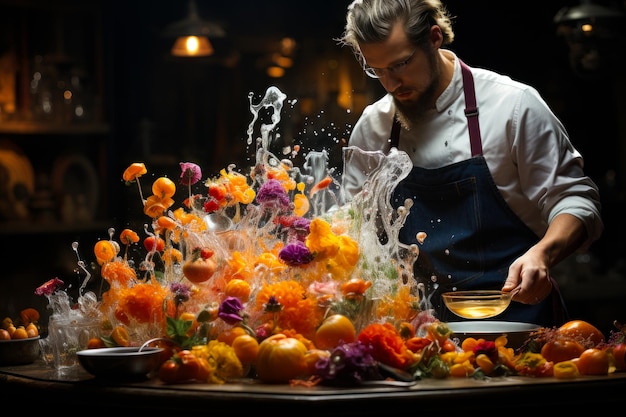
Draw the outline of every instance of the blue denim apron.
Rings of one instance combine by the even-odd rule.
[[[418,244],[420,251],[415,267],[415,278],[426,285],[426,294],[437,317],[442,321],[457,321],[464,320],[449,311],[442,302],[440,294],[445,291],[480,289],[501,290],[507,275],[510,264],[539,240],[538,236],[512,211],[498,190],[482,154],[482,146],[474,93],[473,77],[468,67],[461,62],[472,158],[436,169],[413,167],[412,171],[398,186],[392,195],[392,206],[397,207],[410,197],[414,203],[398,238],[401,242],[409,244],[417,243],[416,232],[425,231],[428,235],[422,244]],[[513,302],[505,312],[491,320],[526,322],[548,327],[559,326],[567,320],[567,313],[556,282],[551,278],[553,285],[552,294],[536,306]],[[391,133],[390,143],[392,147],[398,147],[400,126],[396,120]]]

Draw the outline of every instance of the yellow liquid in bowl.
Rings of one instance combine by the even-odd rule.
[[[463,318],[472,319],[490,318],[501,314],[508,306],[510,300],[504,299],[505,300],[497,299],[499,300],[479,301],[474,300],[452,301],[448,301],[447,306],[450,311]]]

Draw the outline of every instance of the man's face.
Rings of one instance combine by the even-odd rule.
[[[440,74],[435,49],[429,41],[418,47],[411,43],[404,32],[402,25],[398,23],[394,27],[388,39],[384,42],[359,45],[367,67],[372,68],[385,90],[392,95],[399,111],[401,120],[409,125],[420,119],[425,112],[434,107]]]

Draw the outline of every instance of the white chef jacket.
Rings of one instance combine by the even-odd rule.
[[[600,214],[600,200],[598,187],[583,171],[583,158],[571,143],[564,127],[535,89],[510,78],[485,69],[471,68],[474,79],[484,157],[497,187],[512,210],[540,237],[544,235],[550,221],[560,213],[570,213],[584,222],[588,237],[585,247],[598,238],[604,229]],[[437,168],[471,158],[471,153],[460,63],[453,51],[444,50],[455,58],[453,79],[436,102],[436,107],[425,116],[423,123],[409,130],[401,129],[398,149],[407,153],[415,165],[424,168]],[[388,94],[364,109],[351,134],[348,145],[368,151],[388,151],[390,134],[395,111],[392,95]],[[365,161],[355,157],[350,164],[345,164],[342,182],[344,195],[348,201],[360,190],[371,169]]]

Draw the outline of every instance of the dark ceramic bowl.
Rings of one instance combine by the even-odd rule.
[[[0,341],[0,366],[21,365],[33,363],[40,355],[40,346],[39,342],[40,336],[36,336],[36,337],[24,339],[4,340]]]
[[[149,374],[157,369],[161,362],[161,352],[165,349],[153,347],[145,347],[140,351],[140,347],[114,347],[110,348],[87,349],[77,352],[78,359],[84,369],[94,376],[110,379],[137,379],[146,378]]]

